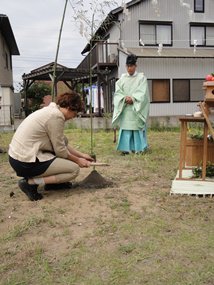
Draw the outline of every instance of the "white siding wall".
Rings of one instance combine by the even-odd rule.
[[[196,63],[194,59],[178,59],[171,58],[165,59],[159,58],[155,59],[151,58],[152,59],[138,59],[138,72],[144,72],[146,77],[149,79],[170,79],[170,103],[151,103],[150,114],[151,117],[166,116],[179,116],[187,114],[192,114],[199,109],[196,102],[180,103],[173,103],[172,84],[172,79],[192,79],[194,78],[199,79],[204,79],[205,75],[213,70],[214,66],[214,59],[197,59]],[[120,55],[119,59],[120,63],[118,71],[120,77],[122,73],[126,72],[125,62],[126,60],[126,55],[120,51]],[[201,89],[202,99],[205,95],[203,89],[201,85]]]
[[[141,4],[132,6],[129,10],[131,14],[131,19],[129,22],[127,17],[122,13],[120,18],[125,20],[121,25],[123,31],[122,34],[122,38],[126,47],[139,47],[139,20],[160,21],[173,21],[173,48],[189,47],[189,22],[214,22],[214,0],[205,0],[205,13],[191,13],[194,9],[194,0],[189,0],[183,1],[190,4],[190,9],[180,5],[180,0],[158,0],[158,5],[156,6],[152,5],[152,1],[142,1]]]
[[[159,58],[138,58],[138,70],[143,70],[147,77],[152,79],[159,78],[163,79],[166,78],[179,78],[183,79],[186,78],[190,79],[197,78],[205,78],[205,75],[209,73],[214,71],[214,58],[201,58],[197,59],[179,58],[165,58],[167,59]]]
[[[199,109],[197,105],[197,103],[168,103],[162,104],[164,103],[155,104],[151,103],[150,106],[150,117],[169,116],[182,116],[188,114],[192,114],[197,111],[199,111]]]
[[[176,79],[186,79],[184,78],[191,79],[201,79],[205,78],[205,75],[209,73],[214,72],[214,58],[201,58],[197,59],[179,58],[139,58],[137,62],[138,67],[138,71],[144,72],[148,79],[167,79],[171,78]],[[120,65],[118,71],[118,76],[120,77],[122,73],[126,72],[125,62],[126,60],[126,54],[121,52],[119,57]]]
[[[214,65],[214,59],[197,59],[197,61],[193,59],[169,59],[138,59],[138,70],[143,71],[148,79],[170,79],[170,84],[171,88],[170,93],[170,103],[152,103],[151,106],[150,116],[178,116],[187,114],[191,114],[199,110],[196,102],[180,103],[173,103],[172,98],[173,98],[172,83],[172,79],[192,79],[194,78],[199,79],[203,79],[207,73],[212,72]],[[204,92],[201,85],[201,89],[202,99],[205,95]]]
[[[173,46],[167,48],[189,48],[189,22],[214,22],[214,0],[205,0],[205,13],[191,13],[191,10],[194,11],[194,0],[189,0],[183,1],[191,5],[189,10],[186,6],[181,6],[179,0],[158,0],[158,5],[156,6],[152,5],[152,1],[145,0],[138,5],[135,5],[128,10],[131,14],[131,19],[129,22],[123,13],[120,19],[124,19],[121,25],[122,30],[121,37],[126,48],[133,47],[139,47],[139,20],[160,21],[173,21]],[[203,79],[205,75],[214,71],[214,58],[194,58],[190,59],[184,58],[138,58],[138,71],[143,71],[148,79],[170,79],[170,87],[172,88],[172,79]],[[170,103],[151,103],[150,117],[163,116],[180,116],[198,111],[197,103],[193,102],[183,103],[172,103],[173,94],[171,89],[170,92]],[[118,77],[120,77],[122,73],[126,72],[125,63],[126,55],[120,52],[119,60]],[[201,85],[202,96],[204,96],[204,92]]]
[[[117,43],[120,37],[121,31],[120,32],[120,27],[119,23],[115,23],[115,27],[114,25],[109,32],[110,33],[109,42],[111,43],[115,43],[115,42]]]
[[[126,72],[126,59],[127,55],[125,53],[121,52],[119,52],[119,59],[118,74],[118,78],[124,73]]]
[[[10,65],[11,65],[10,60],[11,60],[10,56],[10,52],[8,48],[5,40],[0,31],[0,84],[2,85],[6,85],[10,86],[13,84],[12,71]],[[6,68],[6,64],[5,53],[7,53],[8,59],[8,68]]]

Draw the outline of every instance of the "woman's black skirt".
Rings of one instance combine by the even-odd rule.
[[[52,159],[47,161],[41,162],[37,158],[35,162],[29,163],[19,161],[9,156],[9,162],[11,166],[15,171],[17,175],[17,176],[27,178],[37,176],[43,174],[48,168],[53,161],[54,161],[55,157]]]

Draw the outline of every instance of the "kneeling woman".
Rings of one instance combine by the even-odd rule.
[[[58,96],[56,103],[52,102],[48,106],[36,111],[28,116],[20,125],[17,129],[13,137],[9,147],[9,163],[19,177],[24,177],[18,181],[19,188],[33,201],[42,199],[42,195],[36,191],[39,184],[59,184],[71,181],[79,174],[80,167],[89,167],[94,158],[73,148],[66,143],[66,139],[64,135],[64,127],[65,121],[74,118],[82,109],[82,104],[80,95],[73,91],[70,93],[65,93]]]

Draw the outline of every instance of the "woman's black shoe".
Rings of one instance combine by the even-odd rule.
[[[24,192],[31,201],[35,201],[40,200],[44,197],[39,193],[37,191],[37,189],[38,185],[32,185],[28,184],[27,180],[23,178],[18,181],[18,185],[20,189]]]
[[[52,184],[47,184],[44,186],[44,190],[49,191],[54,190],[52,191],[57,190],[64,190],[73,188],[72,183],[70,182],[64,182],[66,183]]]

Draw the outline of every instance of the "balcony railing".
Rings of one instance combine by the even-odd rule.
[[[91,67],[92,69],[110,67],[108,66],[113,66],[117,65],[118,61],[118,43],[117,43],[98,42],[92,49],[78,67],[79,70],[87,70]]]

